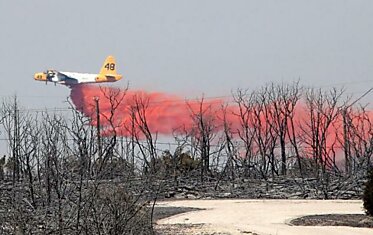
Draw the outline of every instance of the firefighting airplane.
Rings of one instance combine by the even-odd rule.
[[[78,73],[74,72],[66,72],[54,70],[48,70],[44,72],[36,73],[35,72],[34,79],[38,81],[52,82],[65,85],[70,86],[77,84],[86,83],[96,83],[111,82],[115,82],[121,79],[122,75],[117,74],[116,69],[116,64],[114,56],[108,56],[105,61],[99,73],[99,74]]]

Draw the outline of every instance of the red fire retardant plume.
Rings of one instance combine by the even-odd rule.
[[[209,99],[203,101],[202,110],[200,105],[201,101],[186,101],[182,98],[175,95],[167,94],[159,92],[148,92],[137,90],[120,90],[116,88],[106,87],[101,87],[94,85],[76,85],[71,88],[71,98],[76,108],[87,116],[92,118],[92,125],[96,125],[96,103],[95,99],[98,99],[100,114],[100,124],[103,129],[112,130],[114,128],[117,135],[128,136],[134,133],[132,126],[135,126],[135,130],[138,134],[140,130],[139,124],[132,125],[133,115],[134,114],[139,123],[144,116],[151,133],[156,133],[165,135],[169,135],[175,132],[190,131],[194,121],[192,118],[193,114],[203,113],[206,120],[215,122],[214,124],[222,123],[223,117],[222,107],[224,104],[224,100],[218,99],[213,100]],[[229,115],[229,119],[235,119],[233,115]],[[110,133],[103,130],[103,135]],[[233,107],[227,107],[228,110]]]
[[[111,135],[114,129],[116,135],[129,136],[134,133],[141,137],[143,136],[141,129],[141,118],[146,121],[150,133],[155,134],[171,135],[173,133],[182,133],[185,131],[190,132],[195,125],[200,125],[198,118],[203,116],[204,122],[215,126],[214,131],[219,131],[223,129],[223,119],[230,123],[231,130],[235,133],[240,129],[241,124],[238,113],[239,113],[238,106],[234,103],[227,104],[223,99],[205,99],[201,107],[201,100],[187,101],[178,96],[159,92],[153,92],[122,90],[116,88],[104,87],[104,88],[94,85],[76,85],[71,88],[71,99],[78,110],[82,112],[92,120],[92,125],[96,125],[96,106],[95,99],[98,99],[100,114],[100,123],[103,135]],[[294,111],[294,130],[297,136],[301,139],[311,133],[310,126],[310,115],[304,105],[299,101]],[[341,112],[329,127],[326,139],[326,146],[333,146],[341,149],[343,146],[339,143],[343,138],[343,120]],[[368,125],[373,122],[373,114],[370,110],[366,115],[368,119],[364,122],[360,122],[363,118],[361,114],[354,112],[351,124]],[[264,114],[260,114],[260,118],[261,124],[259,125],[263,132],[267,132],[269,127],[274,124],[274,120],[267,124],[266,120],[272,120],[264,118]],[[365,127],[361,127],[360,134],[362,137],[371,138],[372,133],[368,131]],[[258,126],[257,117],[253,116],[248,119],[248,127]],[[132,122],[134,116],[137,123]],[[289,139],[285,141],[289,144]],[[303,139],[303,143],[308,142]],[[292,129],[289,125],[288,129]]]

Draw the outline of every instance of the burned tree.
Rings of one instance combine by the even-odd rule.
[[[342,146],[345,157],[345,173],[348,175],[352,175],[360,170],[365,168],[369,169],[371,165],[371,158],[373,154],[373,121],[369,111],[367,111],[365,107],[361,107],[355,108],[351,107],[347,107],[342,109],[343,134],[337,136],[337,138],[341,146]]]
[[[145,166],[145,173],[155,173],[156,171],[157,150],[156,148],[157,138],[157,134],[153,135],[148,122],[149,103],[150,102],[149,97],[143,96],[133,96],[133,103],[130,108],[131,118],[131,125],[134,125],[131,129],[131,134],[135,136],[135,141],[142,155]],[[144,138],[145,141],[140,140]],[[136,131],[137,128],[140,131]]]
[[[244,176],[246,177],[251,175],[250,169],[253,167],[253,137],[254,139],[253,131],[253,127],[251,121],[251,115],[253,115],[254,101],[254,96],[251,92],[249,95],[247,91],[238,90],[234,97],[235,101],[238,106],[238,110],[235,114],[239,120],[239,127],[237,131],[239,137],[243,143],[244,152],[243,156],[239,158],[242,162],[242,166],[244,169]]]
[[[108,107],[105,107],[105,112],[98,112],[98,117],[102,116],[102,121],[104,121],[106,125],[98,126],[97,139],[98,143],[99,157],[99,169],[98,167],[99,174],[104,174],[110,175],[113,171],[113,164],[115,156],[114,156],[117,143],[118,130],[123,124],[123,120],[117,115],[118,109],[120,109],[123,104],[125,96],[126,96],[127,88],[122,90],[118,88],[100,88],[103,97],[108,105]],[[96,103],[96,111],[99,110],[99,105],[100,99]],[[101,118],[96,118],[96,124],[100,119]],[[101,134],[106,135],[103,140]],[[108,162],[110,163],[108,169],[107,166]],[[103,133],[101,132],[101,128],[103,129]]]
[[[321,173],[325,173],[327,168],[338,170],[333,163],[331,156],[335,142],[334,136],[329,135],[333,128],[333,123],[338,117],[342,110],[343,104],[340,104],[340,99],[343,93],[343,90],[339,91],[335,89],[327,92],[321,90],[309,89],[306,94],[306,110],[308,114],[308,122],[306,119],[302,126],[303,140],[309,150],[316,167],[316,174],[318,176],[317,170],[321,168]]]
[[[7,168],[11,168],[12,176],[12,180],[13,184],[20,180],[22,172],[22,163],[20,157],[20,153],[19,151],[21,138],[19,129],[21,125],[21,122],[18,104],[18,99],[15,95],[13,101],[7,101],[3,102],[2,109],[2,117],[3,115],[2,122],[3,126],[7,135],[8,145],[9,146],[10,158],[7,163]]]
[[[290,134],[289,129],[289,122],[294,128],[294,123],[291,122],[294,120],[291,120],[294,115],[296,105],[300,98],[299,83],[297,82],[291,85],[285,84],[276,85],[272,83],[270,86],[269,91],[270,106],[272,111],[272,115],[271,120],[267,120],[273,123],[273,127],[278,139],[280,145],[281,159],[281,174],[286,176],[287,168],[287,156],[286,152],[287,144],[287,137]],[[299,154],[295,145],[296,157],[299,158]]]
[[[216,113],[213,108],[211,104],[204,104],[204,98],[203,98],[195,103],[188,103],[189,108],[193,125],[191,135],[195,141],[196,145],[196,148],[200,155],[201,163],[200,161],[201,177],[201,181],[204,181],[204,178],[210,169],[211,143],[216,136],[216,131],[217,127],[216,120]]]

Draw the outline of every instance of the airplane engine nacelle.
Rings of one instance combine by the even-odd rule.
[[[98,76],[95,78],[96,82],[100,83],[98,82],[107,82],[107,77],[105,76]]]

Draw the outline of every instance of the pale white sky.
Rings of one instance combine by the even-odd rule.
[[[226,96],[238,87],[251,89],[255,89],[271,81],[293,81],[300,78],[302,84],[314,86],[345,85],[348,91],[357,97],[373,85],[373,0],[235,0],[231,1],[205,0],[170,0],[102,1],[0,0],[0,96],[18,95],[22,106],[32,108],[66,107],[63,102],[69,94],[69,89],[62,86],[47,85],[33,80],[33,73],[50,68],[66,71],[87,72],[93,73],[98,72],[106,55],[113,54],[117,59],[118,69],[126,78],[113,85],[124,86],[129,82],[130,88],[173,93],[185,97],[193,98],[203,93],[207,96]],[[373,100],[371,93],[364,101]]]

